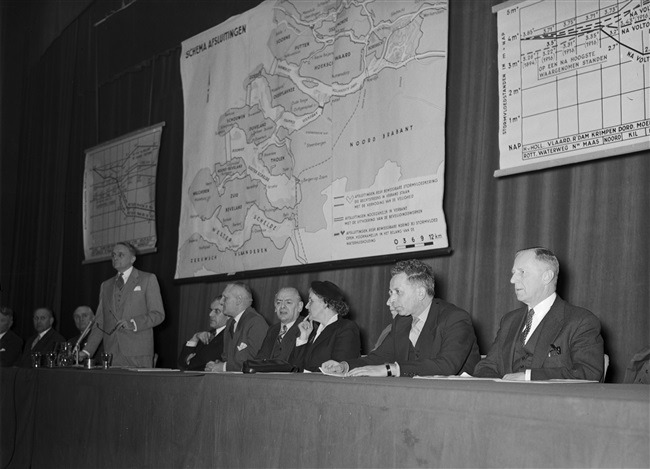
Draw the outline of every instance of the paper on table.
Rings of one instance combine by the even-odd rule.
[[[347,374],[335,373],[326,371],[321,367],[319,367],[319,369],[323,374],[328,376],[343,377],[347,376]]]
[[[493,381],[500,382],[504,380],[497,378],[488,378],[474,377],[465,372],[460,375],[455,375],[447,376],[443,375],[425,376],[416,376],[413,378],[424,379],[434,379],[455,380],[470,380]]]
[[[510,380],[506,380],[498,378],[488,378],[474,377],[464,372],[460,375],[444,376],[443,375],[425,376],[417,376],[414,378],[425,379],[433,379],[456,380],[474,380],[489,381],[511,383],[545,384],[556,383],[596,383],[599,381],[572,379],[555,379],[540,381]]]

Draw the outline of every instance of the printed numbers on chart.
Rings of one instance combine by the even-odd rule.
[[[417,243],[423,243],[433,241],[437,238],[435,234],[430,234],[426,235],[420,235],[412,236],[408,237],[394,238],[394,245],[401,245],[399,244],[405,245]]]

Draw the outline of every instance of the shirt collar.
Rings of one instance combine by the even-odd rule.
[[[528,309],[535,309],[535,316],[543,317],[549,311],[553,304],[557,296],[556,292],[553,292],[552,294],[533,307]]]
[[[125,283],[127,282],[132,272],[134,267],[132,266],[123,272],[122,273],[123,278]]]
[[[286,324],[286,329],[287,331],[295,324],[296,320],[295,320],[291,322]],[[281,328],[283,325],[285,324],[281,324]]]
[[[233,317],[234,322],[235,320],[235,325],[237,325],[242,316],[245,311],[246,310],[244,310],[240,312],[240,313]]]

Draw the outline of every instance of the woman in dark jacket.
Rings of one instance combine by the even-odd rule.
[[[340,289],[334,284],[328,281],[313,281],[309,293],[309,300],[306,307],[309,311],[309,316],[299,325],[300,335],[296,340],[296,345],[289,361],[303,370],[314,372],[319,370],[320,365],[326,361],[331,360],[341,361],[360,357],[360,335],[358,327],[353,321],[343,318],[349,313],[349,308]],[[314,327],[313,322],[319,323],[318,327]]]

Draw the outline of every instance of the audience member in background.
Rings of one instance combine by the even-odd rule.
[[[365,357],[339,363],[335,361],[323,362],[323,370],[330,373],[347,374],[353,376],[407,376],[456,375],[464,372],[471,372],[480,358],[478,347],[470,315],[456,306],[434,297],[435,282],[431,267],[418,260],[399,261],[391,270],[391,276],[388,305],[394,318],[391,330],[380,346]]]
[[[220,360],[207,362],[206,370],[219,372],[232,371],[241,371],[243,362],[256,357],[260,349],[268,329],[265,319],[251,306],[253,301],[251,289],[245,284],[237,282],[228,284],[223,292],[223,298],[224,314],[229,317],[224,338],[224,349]]]
[[[13,309],[6,307],[0,307],[0,367],[10,367],[14,365],[20,357],[23,347],[23,340],[11,330],[13,323]]]
[[[303,309],[304,304],[297,289],[290,287],[286,287],[281,289],[276,293],[274,305],[276,315],[280,322],[274,324],[269,328],[261,348],[256,358],[259,359],[277,359],[288,361],[289,358],[294,348],[297,338],[300,334],[299,324],[303,319],[300,315]]]
[[[86,328],[90,325],[95,318],[95,316],[91,308],[87,306],[78,306],[73,313],[73,318],[75,325],[79,332],[77,335],[69,339],[68,343],[74,348],[79,341],[79,350],[83,350],[87,342],[90,335],[91,329],[86,333],[85,337],[82,338],[82,334],[86,332]],[[100,344],[92,358],[97,359],[103,351],[103,344]]]
[[[207,363],[219,359],[223,353],[225,330],[228,318],[223,312],[222,295],[218,295],[211,303],[210,306],[211,310],[209,314],[209,331],[203,331],[195,333],[186,343],[183,347],[178,358],[178,367],[183,370],[188,370],[201,371],[205,370]]]
[[[36,309],[33,316],[34,329],[36,330],[36,334],[28,338],[24,346],[24,350],[21,362],[21,366],[26,367],[31,367],[31,354],[38,352],[43,354],[49,352],[54,351],[56,343],[65,341],[64,337],[60,334],[52,327],[54,323],[54,317],[52,311],[48,308],[42,307]]]
[[[103,282],[100,289],[100,298],[96,316],[96,327],[93,328],[85,348],[80,355],[93,356],[102,340],[106,352],[113,354],[112,366],[148,368],[153,367],[154,345],[152,328],[163,322],[165,315],[159,285],[155,274],[144,272],[133,267],[136,257],[136,250],[130,243],[119,242],[112,249],[112,264],[118,275]]]
[[[556,293],[559,265],[558,258],[547,248],[536,247],[522,250],[516,253],[511,279],[518,300],[527,305],[503,315],[495,340],[486,357],[476,365],[473,375],[479,377],[493,377],[511,380],[536,380],[565,379],[600,380],[604,367],[604,355],[600,321],[595,315],[585,309],[574,306],[561,299]]]
[[[289,361],[297,366],[302,370],[313,372],[318,371],[321,364],[328,360],[343,360],[360,357],[360,334],[358,326],[353,321],[343,318],[349,313],[349,308],[339,287],[328,281],[313,281],[309,293],[309,300],[306,307],[309,311],[309,316],[299,324],[300,336],[296,341],[296,345]],[[317,328],[313,327],[313,322],[320,323]]]

